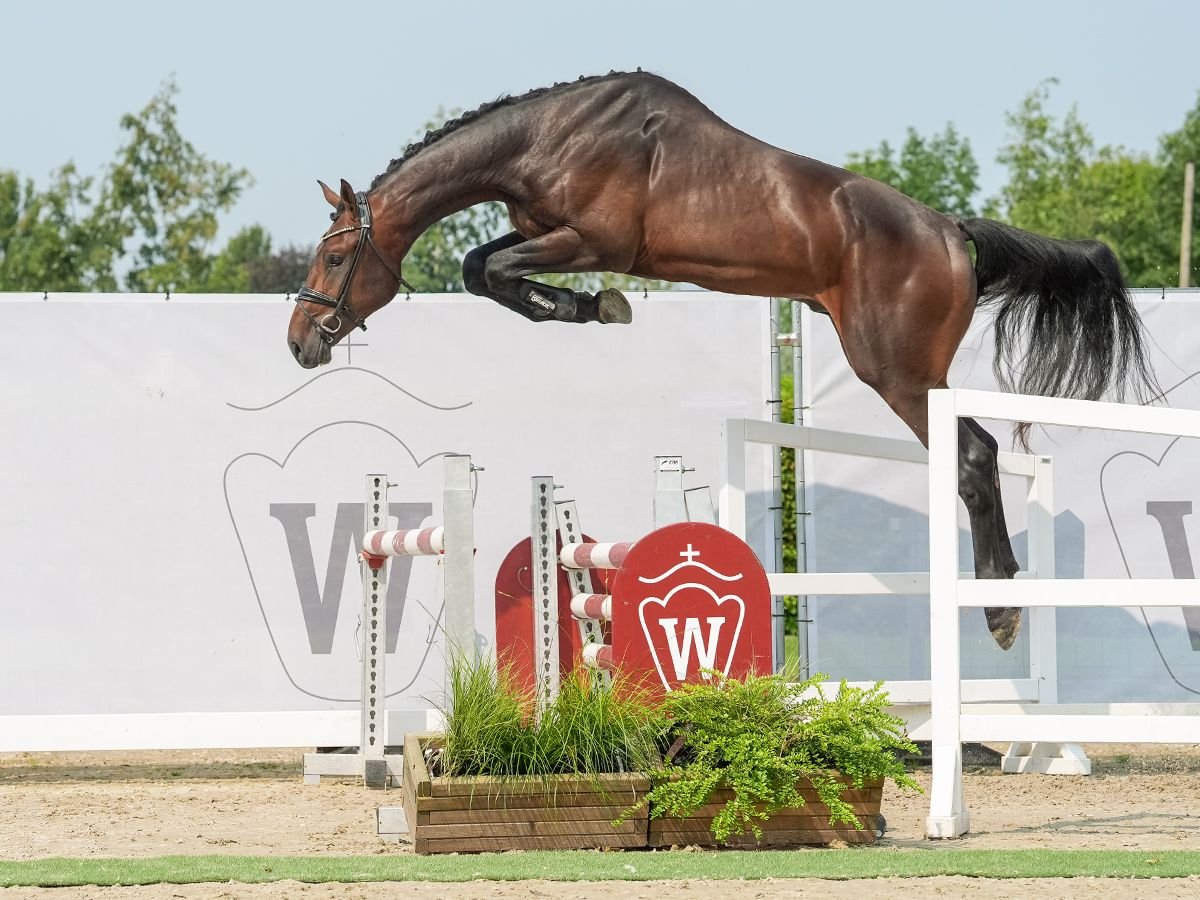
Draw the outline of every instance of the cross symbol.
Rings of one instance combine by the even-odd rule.
[[[690,563],[700,556],[700,551],[695,551],[692,544],[687,544],[687,550],[680,553],[680,557],[683,558]]]
[[[354,343],[354,332],[348,334],[345,340],[335,347],[335,349],[345,348],[347,352],[347,365],[352,364],[352,349],[358,347],[366,347],[370,345],[366,343]]]

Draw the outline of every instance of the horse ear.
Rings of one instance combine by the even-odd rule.
[[[352,215],[357,219],[358,204],[354,190],[350,184],[343,178],[340,183],[341,193],[340,202],[345,204],[346,209],[351,211]]]
[[[323,182],[318,179],[318,183],[322,190],[325,198],[335,209],[340,205],[341,201],[339,195]]]

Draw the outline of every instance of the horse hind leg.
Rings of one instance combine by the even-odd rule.
[[[971,526],[976,578],[1010,579],[1019,568],[1012,551],[1003,512],[996,457],[997,443],[972,419],[960,419],[959,424],[959,494],[967,509]],[[989,630],[1000,647],[1005,650],[1011,648],[1020,629],[1023,614],[1020,608],[985,608],[984,613]]]
[[[928,447],[928,390],[946,387],[949,366],[976,309],[973,268],[957,236],[947,236],[945,246],[912,244],[909,259],[898,259],[890,247],[857,246],[846,259],[847,284],[836,299],[834,318],[847,358],[858,377],[876,391]],[[1015,568],[1001,512],[994,439],[960,419],[958,460],[959,494],[969,514],[976,578],[1009,579]],[[988,627],[1000,648],[1011,648],[1021,625],[1021,610],[1017,608],[985,609]],[[872,297],[885,296],[890,290],[891,300],[885,307],[871,301]],[[945,247],[953,249],[948,270],[942,261]],[[907,275],[903,287],[896,288],[897,271]],[[874,260],[887,259],[885,267]]]
[[[985,440],[964,419],[959,421],[959,495],[969,515],[976,578],[1000,579],[1011,578],[1016,566],[1006,532],[1002,529],[1003,517],[1000,500],[994,441]],[[875,387],[883,398],[924,444],[928,444],[928,390],[903,390]],[[985,617],[989,630],[1001,649],[1010,649],[1019,633],[1022,616],[1020,608],[986,608]]]
[[[997,459],[999,444],[992,435],[978,424],[976,420],[964,417],[963,421],[967,426],[987,447],[991,456],[991,464],[993,487],[995,498],[996,529],[1000,542],[1001,560],[1007,576],[1011,578],[1021,569],[1013,551],[1005,519]]]

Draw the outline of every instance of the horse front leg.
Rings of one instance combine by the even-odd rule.
[[[585,246],[577,231],[563,227],[529,240],[514,232],[469,252],[463,262],[464,286],[473,294],[489,297],[533,321],[601,322],[625,324],[632,320],[631,308],[623,293],[614,289],[606,289],[594,295],[532,281],[526,276],[535,274],[587,272],[602,270],[603,266],[599,255]]]
[[[518,232],[514,231],[468,252],[463,260],[462,267],[463,282],[466,290],[475,295],[489,298],[519,314],[534,321],[544,321],[547,317],[544,311],[512,300],[506,296],[495,293],[488,285],[485,274],[488,259],[494,254],[500,251],[509,249],[527,240]]]

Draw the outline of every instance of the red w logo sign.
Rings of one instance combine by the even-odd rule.
[[[626,676],[669,690],[685,682],[710,677],[705,669],[738,678],[752,671],[771,672],[770,594],[765,572],[750,548],[730,532],[704,523],[684,523],[657,530],[635,544],[611,587],[614,601],[612,628],[613,658]]]

